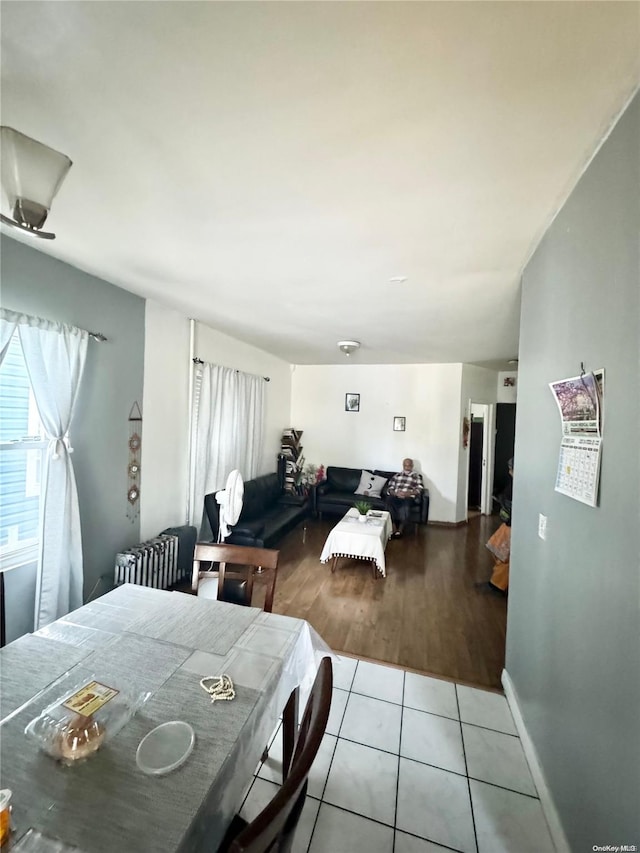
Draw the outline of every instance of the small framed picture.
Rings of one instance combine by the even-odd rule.
[[[360,393],[346,393],[345,398],[345,411],[350,412],[359,412],[360,406]]]
[[[406,425],[406,418],[402,416],[396,416],[393,420],[393,431],[405,431]]]

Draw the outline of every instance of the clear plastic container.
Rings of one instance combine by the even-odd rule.
[[[32,828],[11,848],[11,853],[83,853],[80,849],[74,846],[69,846],[60,840],[49,837]]]
[[[92,676],[76,684],[27,725],[25,734],[36,741],[46,754],[68,765],[92,755],[122,728],[151,694],[141,693],[133,696],[117,689]]]
[[[191,754],[195,741],[195,734],[193,729],[188,723],[176,720],[163,723],[152,730],[141,740],[136,753],[136,761],[139,768],[148,775],[164,775],[181,766]]]

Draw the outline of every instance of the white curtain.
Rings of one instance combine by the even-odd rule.
[[[21,344],[37,408],[49,443],[43,494],[43,526],[40,570],[38,576],[35,607],[35,628],[40,628],[82,605],[83,581],[82,547],[78,499],[68,435],[85,363],[88,343],[88,333],[78,328],[11,312],[5,312],[16,320]]]
[[[0,308],[0,364],[2,364],[12,337],[17,325],[17,321],[10,318],[12,312],[10,312]]]
[[[193,462],[191,476],[190,515],[189,523],[201,528],[205,495],[224,488],[228,474],[237,467],[245,480],[255,477],[259,469],[263,443],[265,379],[213,364],[198,365],[195,371],[192,420],[192,432]]]

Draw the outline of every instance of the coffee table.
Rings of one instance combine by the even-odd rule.
[[[323,564],[333,559],[331,571],[335,572],[339,557],[346,557],[371,561],[374,578],[379,576],[386,577],[385,548],[392,531],[391,515],[385,511],[380,511],[366,517],[366,521],[360,521],[357,509],[351,508],[336,526],[331,530],[323,548],[320,560]]]

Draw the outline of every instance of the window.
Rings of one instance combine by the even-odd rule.
[[[14,333],[4,360],[0,366],[0,558],[3,568],[10,568],[37,560],[41,533],[41,486],[45,449],[44,432],[36,408],[18,335]]]

